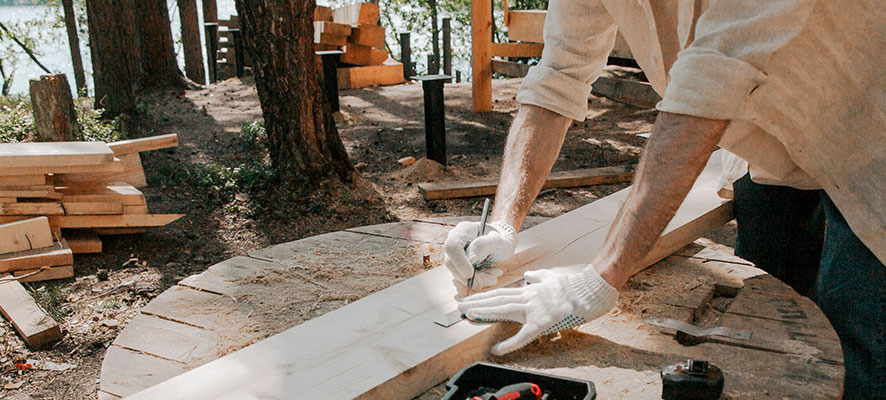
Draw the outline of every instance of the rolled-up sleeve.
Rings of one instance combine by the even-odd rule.
[[[522,83],[516,99],[522,104],[530,104],[542,107],[578,121],[583,121],[587,113],[588,98],[591,90],[591,83],[599,77],[614,45],[616,30],[615,22],[599,0],[551,0],[544,26],[544,39],[545,45],[540,63],[532,67]]]
[[[745,100],[757,87],[766,83],[766,62],[771,55],[799,34],[803,28],[814,5],[815,0],[718,0],[711,5],[698,20],[694,42],[686,49],[680,52],[669,73],[669,82],[663,98],[656,108],[662,111],[713,119],[731,120],[741,117],[741,107]]]

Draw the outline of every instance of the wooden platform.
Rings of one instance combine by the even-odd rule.
[[[659,368],[689,357],[709,359],[723,369],[727,377],[726,393],[730,399],[775,398],[839,398],[843,371],[839,341],[825,318],[812,302],[794,293],[785,285],[742,260],[714,252],[699,245],[691,245],[634,277],[625,287],[616,310],[575,332],[492,361],[594,380],[601,398],[659,399],[660,393]],[[449,229],[463,218],[449,217],[355,228],[278,245],[219,263],[201,274],[189,277],[156,298],[126,327],[108,349],[102,366],[99,398],[112,399],[130,395],[410,277],[442,262],[441,245]],[[714,324],[753,331],[750,341],[738,341],[717,337],[711,342],[687,347],[676,342],[673,332],[643,322],[650,317],[682,319],[699,325]],[[298,287],[323,289],[320,298],[293,289]],[[439,388],[427,392],[422,398],[439,398]],[[392,269],[382,276],[376,272],[379,264]],[[736,297],[724,295],[743,285]],[[390,271],[396,271],[398,279],[388,279]],[[242,365],[241,368],[262,368],[262,365]],[[425,254],[430,255],[429,265],[422,262]]]

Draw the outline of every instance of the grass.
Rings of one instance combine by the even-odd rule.
[[[32,108],[29,97],[24,95],[13,95],[11,96],[0,97],[0,142],[7,143],[34,141],[34,124]],[[80,134],[73,140],[114,142],[121,139],[121,133],[118,119],[107,120],[102,117],[102,111],[93,109],[91,99],[81,98],[76,98],[74,102],[78,123],[80,127]]]
[[[72,313],[70,306],[65,299],[65,295],[62,291],[59,284],[24,283],[23,285],[35,300],[35,302],[55,320],[60,321]]]

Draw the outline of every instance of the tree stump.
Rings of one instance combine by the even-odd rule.
[[[80,134],[70,86],[64,73],[56,75],[44,75],[38,80],[30,80],[30,93],[33,111],[36,138],[40,141],[71,141]]]

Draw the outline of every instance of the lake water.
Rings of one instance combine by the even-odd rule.
[[[54,40],[43,41],[37,46],[38,58],[46,67],[55,73],[63,73],[67,75],[73,91],[75,86],[72,63],[65,28],[59,28],[45,28]],[[24,54],[18,47],[13,47],[18,60],[15,66],[15,74],[10,93],[27,93],[29,85],[28,81],[46,73]],[[28,21],[50,18],[55,14],[45,6],[11,6],[9,7],[0,7],[0,21],[7,23],[24,23]],[[173,36],[179,63],[183,70],[184,62],[180,40],[180,22],[176,0],[167,0]],[[430,33],[414,32],[412,36],[413,48],[413,61],[417,63],[416,69],[421,72],[426,70],[426,56],[417,54],[415,49],[427,47],[430,40]],[[81,53],[87,78],[90,96],[93,94],[92,68],[88,44],[88,38],[81,34],[80,41]],[[217,0],[219,19],[226,19],[237,13],[233,0]],[[470,67],[468,60],[469,54],[465,57],[455,57],[453,68],[462,71],[465,80],[469,79]],[[396,32],[388,32],[388,41],[396,55],[399,51]],[[203,22],[202,9],[198,7],[201,26]],[[318,4],[327,5],[329,1],[319,0]],[[3,43],[0,51],[4,51],[6,43]],[[454,27],[453,32],[459,31]],[[203,32],[201,28],[201,41]],[[8,65],[3,66],[8,69]]]

